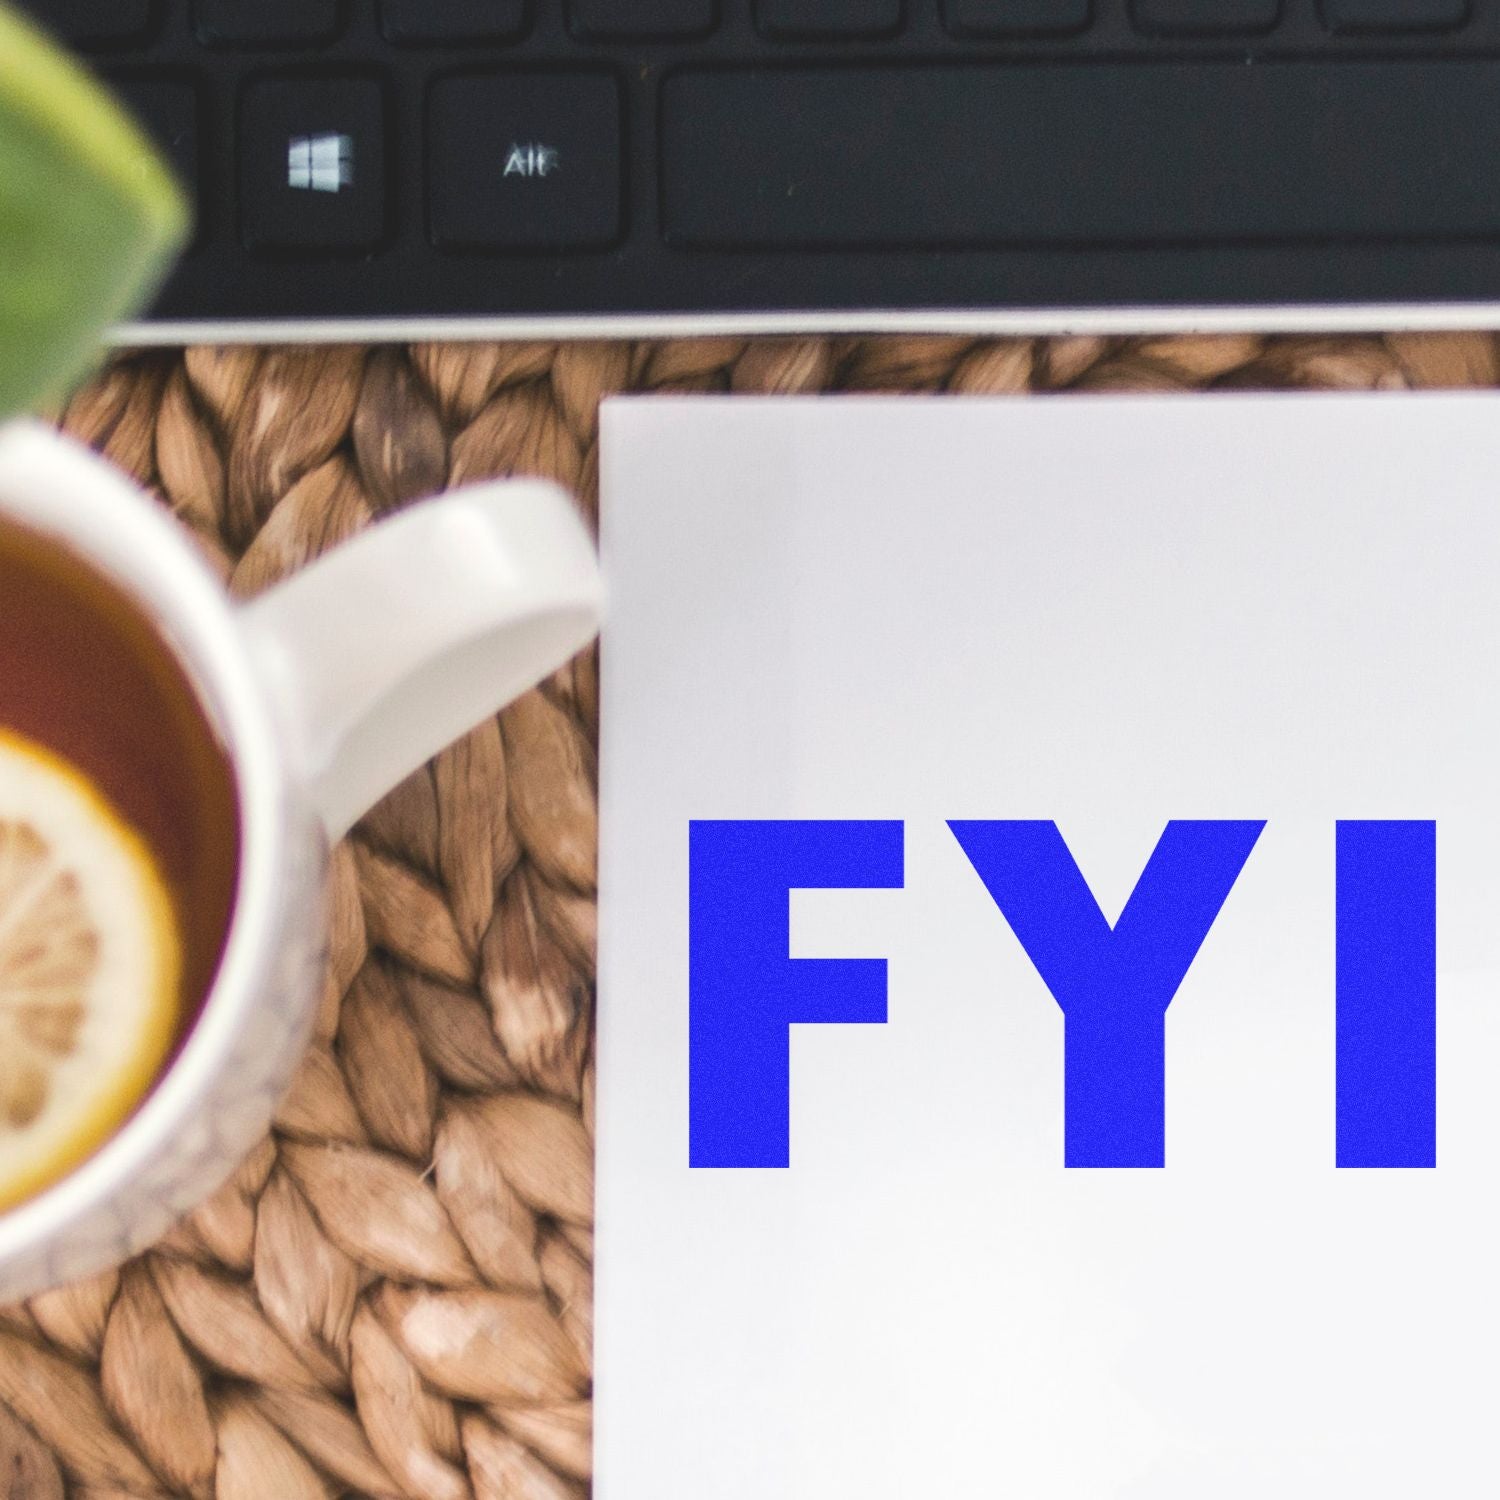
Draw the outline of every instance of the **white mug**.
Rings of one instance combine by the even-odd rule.
[[[205,714],[222,738],[236,776],[240,837],[238,887],[218,973],[176,1058],[132,1117],[94,1155],[45,1191],[0,1216],[0,1299],[12,1299],[102,1269],[145,1247],[218,1187],[265,1131],[306,1046],[320,991],[325,940],[322,880],[328,850],[373,803],[436,752],[558,667],[595,636],[603,597],[594,548],[567,495],[541,480],[514,480],[481,485],[417,505],[348,542],[247,605],[233,604],[176,524],[110,464],[37,423],[0,427],[0,517],[56,539],[126,592],[155,622],[196,685]]]

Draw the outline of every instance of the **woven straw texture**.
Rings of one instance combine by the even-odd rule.
[[[331,962],[314,1046],[268,1140],[220,1193],[146,1256],[119,1271],[0,1311],[0,1500],[172,1496],[211,1500],[325,1500],[344,1495],[440,1500],[577,1500],[588,1493],[591,1464],[593,1018],[598,660],[593,650],[405,783],[361,824],[333,860]],[[570,345],[462,345],[272,351],[202,349],[124,357],[101,372],[62,412],[63,423],[158,493],[191,530],[237,596],[252,595],[393,508],[453,484],[510,473],[545,474],[577,492],[589,518],[596,516],[597,403],[610,392],[1030,391],[1491,386],[1500,382],[1500,345],[1489,335],[1376,338],[987,341],[947,338]]]

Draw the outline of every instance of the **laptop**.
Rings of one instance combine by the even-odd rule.
[[[198,202],[197,239],[148,316],[118,333],[123,342],[910,329],[1003,330],[1473,326],[1500,324],[1500,0],[20,0],[114,84],[160,141]]]

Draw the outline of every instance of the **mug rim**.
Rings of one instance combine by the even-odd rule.
[[[218,967],[179,1051],[125,1122],[89,1157],[36,1194],[0,1213],[0,1262],[64,1236],[68,1228],[132,1182],[192,1119],[231,1055],[248,1011],[271,976],[283,917],[275,877],[286,857],[293,822],[291,781],[271,708],[236,620],[236,606],[176,522],[139,490],[134,481],[86,447],[38,422],[23,421],[0,426],[0,517],[59,542],[121,589],[144,613],[186,671],[202,714],[222,738],[233,775],[239,839],[235,892]]]

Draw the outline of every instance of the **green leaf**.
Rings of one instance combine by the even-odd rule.
[[[140,130],[89,75],[0,2],[0,417],[21,410],[44,396],[57,393],[93,359],[103,330],[139,309],[156,288],[186,234],[189,216],[183,195]]]

